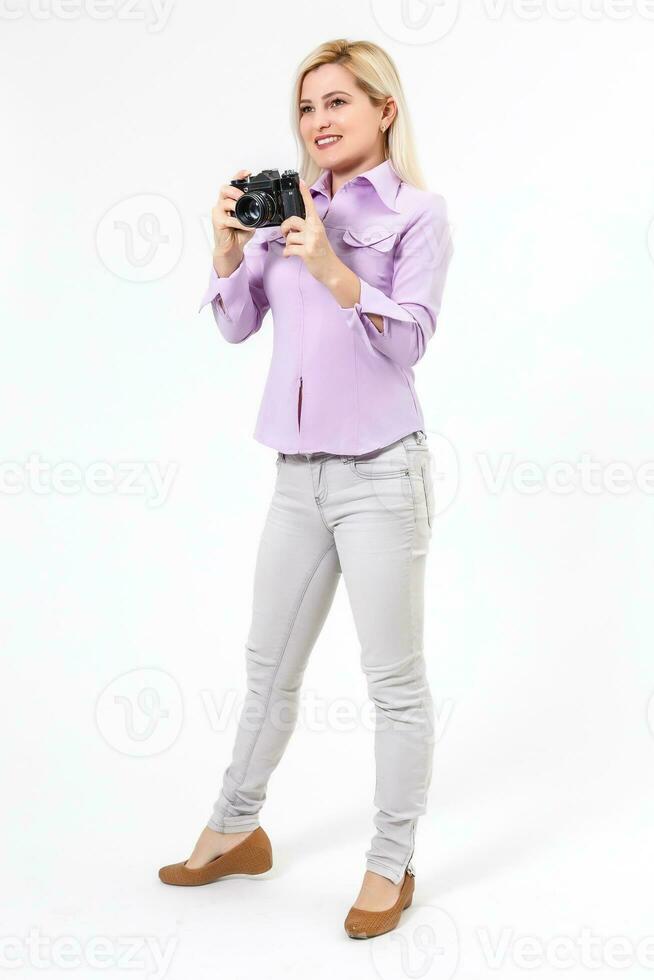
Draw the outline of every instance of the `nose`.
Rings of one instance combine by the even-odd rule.
[[[330,118],[326,114],[320,115],[318,110],[314,117],[314,127],[317,134],[321,133],[325,130],[331,127],[332,123]]]
[[[331,120],[321,124],[316,127],[313,138],[315,139],[321,136],[329,135],[332,128]]]

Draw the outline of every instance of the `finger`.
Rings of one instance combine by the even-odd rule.
[[[243,231],[249,231],[253,232],[257,230],[256,228],[252,228],[244,225],[233,216],[226,212],[221,222],[224,227],[228,227]]]
[[[244,194],[243,190],[239,188],[235,187],[231,185],[223,185],[220,190],[222,198],[227,198],[236,200],[237,199]]]
[[[225,221],[229,219],[238,221],[235,215],[234,207],[230,207],[230,205],[235,203],[228,200],[224,200],[221,207],[217,209],[220,217]],[[240,228],[240,221],[238,225]]]
[[[219,202],[221,198],[227,198],[236,200],[245,193],[241,188],[234,187],[232,184],[223,184],[219,190]],[[246,169],[242,169],[235,174],[232,179],[242,178],[252,173]]]
[[[220,213],[227,216],[234,216],[238,198],[224,197],[221,201],[217,208]]]
[[[305,223],[305,219],[296,215],[292,215],[285,219],[280,225],[280,229],[285,236],[291,231],[300,231],[304,230]]]

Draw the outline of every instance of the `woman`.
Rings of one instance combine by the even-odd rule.
[[[271,844],[259,821],[268,779],[281,758],[297,717],[298,694],[306,663],[328,613],[342,571],[354,615],[370,697],[376,707],[375,757],[377,770],[375,827],[362,886],[344,924],[349,936],[366,938],[393,929],[413,895],[415,873],[412,861],[418,815],[425,813],[433,750],[433,709],[423,658],[424,571],[434,513],[431,459],[412,373],[435,329],[451,249],[444,198],[425,189],[416,161],[407,108],[396,68],[387,54],[374,43],[337,40],[320,45],[299,67],[293,96],[293,124],[302,150],[301,191],[307,216],[286,218],[281,225],[247,230],[232,214],[241,190],[225,183],[213,212],[215,246],[209,287],[201,307],[210,302],[218,326],[228,342],[239,343],[257,333],[268,310],[272,308],[275,333],[273,355],[254,434],[257,440],[278,450],[276,484],[258,551],[247,656],[248,689],[231,760],[212,814],[189,860],[160,869],[161,881],[181,885],[205,884],[231,873],[259,873],[273,866]]]

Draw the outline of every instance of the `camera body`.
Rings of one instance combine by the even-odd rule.
[[[234,215],[241,224],[249,228],[259,228],[279,225],[290,216],[296,215],[305,218],[306,214],[299,184],[299,173],[294,170],[285,170],[280,174],[278,170],[263,170],[258,174],[231,180],[231,185],[239,188],[245,193],[235,202]]]

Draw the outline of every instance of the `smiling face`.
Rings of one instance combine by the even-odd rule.
[[[337,173],[362,172],[384,161],[385,134],[379,129],[383,122],[387,129],[395,112],[394,100],[387,100],[386,106],[375,107],[365,92],[360,89],[353,74],[341,64],[323,64],[307,73],[303,79],[299,105],[300,131],[309,155],[322,168],[328,168]],[[326,139],[332,136],[337,139]]]

